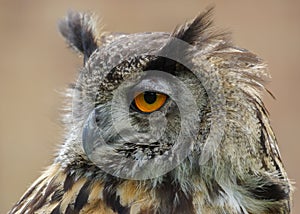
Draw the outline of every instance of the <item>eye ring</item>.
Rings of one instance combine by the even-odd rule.
[[[143,91],[145,92],[136,93],[136,95],[133,100],[131,105],[132,109],[143,113],[151,113],[160,109],[165,103],[168,97],[168,96],[162,93],[157,92],[153,91]]]

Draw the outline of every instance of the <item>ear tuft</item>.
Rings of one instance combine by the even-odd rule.
[[[60,32],[70,46],[74,49],[80,52],[84,55],[84,64],[92,53],[98,48],[95,30],[95,22],[91,14],[72,11],[70,11],[64,19],[59,22],[58,27]]]
[[[202,40],[207,39],[207,37],[211,37],[214,35],[210,35],[210,31],[209,28],[211,27],[213,22],[211,17],[214,9],[213,6],[206,11],[197,16],[195,19],[181,26],[176,29],[175,30],[172,35],[173,36],[186,42],[190,44],[193,44],[198,43]]]
[[[231,46],[230,36],[229,32],[217,30],[213,27],[213,22],[212,15],[215,7],[210,7],[204,12],[200,14],[195,18],[191,21],[184,24],[176,28],[172,34],[170,40],[162,50],[168,53],[177,54],[174,51],[176,47],[176,42],[173,44],[175,40],[171,38],[175,38],[183,41],[191,45],[195,45],[200,52],[205,53],[211,53],[215,50],[220,50],[225,49]],[[186,50],[180,50],[183,51],[188,51]],[[174,49],[173,51],[170,50]]]

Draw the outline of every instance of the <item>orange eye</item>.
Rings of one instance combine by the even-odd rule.
[[[167,95],[161,93],[148,91],[145,91],[145,92],[138,94],[134,99],[134,103],[136,108],[141,111],[146,113],[150,113],[157,110],[161,107],[162,107],[165,102],[167,98]]]

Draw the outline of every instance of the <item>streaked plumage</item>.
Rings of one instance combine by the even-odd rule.
[[[69,112],[65,115],[66,137],[52,165],[37,179],[9,213],[164,213],[214,213],[221,214],[230,213],[234,214],[243,213],[247,214],[290,213],[291,187],[280,157],[275,136],[270,125],[268,113],[261,99],[261,92],[265,91],[264,82],[269,78],[262,60],[246,50],[234,47],[230,42],[227,34],[217,32],[211,28],[211,9],[197,17],[192,21],[176,29],[171,35],[166,33],[144,33],[132,35],[120,34],[107,34],[97,37],[92,18],[87,14],[72,12],[59,25],[62,34],[70,45],[84,55],[84,66],[81,70],[79,82],[68,91],[69,103]],[[104,128],[111,126],[110,120],[105,113],[106,105],[112,98],[113,91],[132,74],[141,73],[146,70],[162,70],[177,77],[190,87],[200,108],[199,119],[199,132],[188,157],[173,170],[159,177],[145,180],[134,180],[121,178],[107,173],[90,160],[82,146],[82,133],[91,110],[100,106],[99,119]],[[213,71],[217,71],[225,100],[226,123],[221,143],[213,152],[213,156],[203,164],[198,164],[204,151],[204,143],[210,133],[214,104],[206,92],[215,89]],[[197,52],[184,49],[186,58],[197,70],[202,79],[200,81],[187,71],[185,67],[176,62],[157,56],[158,53],[171,48],[174,37],[196,47]],[[179,132],[178,121],[178,114],[172,103],[162,107],[162,111],[168,112],[170,123],[166,130],[167,140],[161,140],[160,145],[169,142],[172,147],[173,135]],[[112,75],[103,76],[100,71],[109,63],[132,56],[135,50],[147,50],[150,55],[136,56],[114,68]],[[148,129],[144,120],[148,115],[132,112],[131,116],[139,129]],[[154,149],[134,143],[127,145],[126,149],[121,146],[119,151],[125,151],[125,155],[133,155],[137,147],[145,148],[156,154]],[[112,132],[109,128],[105,131]]]

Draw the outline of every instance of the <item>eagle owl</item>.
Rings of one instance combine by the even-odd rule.
[[[269,116],[260,95],[265,91],[265,81],[269,79],[264,62],[254,54],[244,49],[233,46],[227,33],[214,30],[211,19],[212,9],[209,9],[191,21],[179,26],[171,33],[152,32],[132,34],[112,33],[97,34],[93,16],[87,13],[71,12],[59,23],[59,30],[70,46],[83,55],[83,66],[80,70],[77,81],[67,90],[68,107],[64,119],[66,130],[65,139],[58,151],[52,165],[37,179],[14,206],[9,213],[132,213],[190,214],[197,213],[235,214],[282,213],[290,213],[291,186],[282,163],[275,136],[270,125]]]

